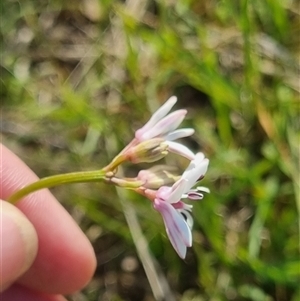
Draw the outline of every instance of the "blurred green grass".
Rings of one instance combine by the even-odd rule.
[[[66,2],[54,1],[22,1],[6,0],[1,3],[1,85],[2,113],[1,122],[2,142],[19,155],[40,177],[65,172],[100,168],[111,160],[116,153],[130,141],[135,130],[145,122],[153,111],[171,95],[176,94],[179,99],[176,108],[186,107],[190,112],[184,125],[196,128],[196,134],[185,142],[195,151],[202,150],[210,160],[210,167],[203,184],[210,188],[211,193],[194,206],[194,245],[184,262],[178,258],[166,237],[161,219],[148,201],[132,193],[118,194],[114,187],[92,184],[75,185],[57,188],[52,191],[69,211],[93,243],[98,260],[98,267],[94,279],[84,291],[69,297],[76,300],[155,300],[140,261],[134,270],[125,270],[124,263],[129,258],[137,260],[136,245],[127,226],[126,207],[133,209],[158,267],[165,276],[175,299],[186,301],[215,300],[297,300],[300,269],[299,254],[299,214],[300,210],[299,181],[299,56],[299,3],[295,1],[227,1],[146,1],[104,1],[90,0]],[[187,162],[171,157],[167,162],[183,169]],[[139,168],[129,166],[124,172],[135,175]],[[172,300],[170,295],[164,300]]]

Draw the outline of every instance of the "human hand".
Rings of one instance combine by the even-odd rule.
[[[37,176],[15,155],[4,146],[0,144],[1,164],[0,215],[1,219],[0,226],[0,293],[0,301],[66,301],[62,294],[68,294],[81,289],[91,278],[95,270],[96,260],[91,244],[71,217],[49,191],[45,189],[34,193],[24,198],[14,206],[4,201],[14,192],[24,186],[37,180]]]

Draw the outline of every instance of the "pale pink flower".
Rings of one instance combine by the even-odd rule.
[[[186,115],[187,111],[185,109],[177,110],[169,114],[170,111],[177,101],[177,97],[172,96],[153,114],[148,122],[141,128],[135,132],[135,138],[136,142],[140,143],[140,142],[155,138],[163,138],[169,146],[168,149],[171,152],[176,153],[185,157],[191,160],[194,158],[194,153],[188,148],[180,143],[173,141],[185,137],[190,136],[194,133],[194,129],[190,128],[177,129],[184,119]]]
[[[167,234],[173,247],[181,258],[185,258],[186,254],[187,248],[192,246],[192,238],[191,229],[193,222],[192,217],[190,213],[192,209],[192,205],[185,204],[181,199],[184,198],[188,198],[192,200],[200,199],[204,198],[202,192],[210,192],[206,187],[198,187],[195,189],[191,189],[195,184],[197,182],[204,177],[208,167],[209,161],[202,153],[198,153],[190,163],[188,167],[178,181],[176,181],[172,187],[162,186],[157,191],[153,203],[155,209],[160,212],[163,218]]]

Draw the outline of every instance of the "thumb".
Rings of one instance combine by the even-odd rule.
[[[0,293],[8,287],[31,266],[36,255],[38,247],[38,241],[37,234],[33,226],[23,213],[18,208],[7,202],[0,200]]]

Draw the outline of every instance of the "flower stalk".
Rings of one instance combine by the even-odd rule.
[[[96,171],[92,171],[76,172],[51,176],[43,178],[37,181],[22,188],[16,192],[11,195],[7,200],[9,203],[15,204],[21,199],[27,195],[44,188],[49,188],[61,185],[68,184],[76,183],[93,182],[97,182],[101,181],[105,179],[106,173],[104,170],[98,170]]]

